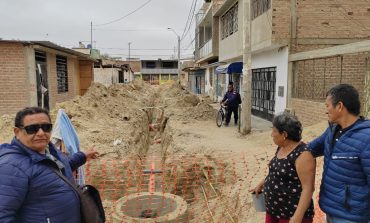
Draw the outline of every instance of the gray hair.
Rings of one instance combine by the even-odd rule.
[[[302,135],[302,125],[301,123],[296,116],[290,113],[286,112],[283,113],[276,116],[275,116],[272,122],[273,127],[274,127],[281,133],[286,132],[287,134],[287,138],[293,141],[299,142],[302,138],[301,133]]]

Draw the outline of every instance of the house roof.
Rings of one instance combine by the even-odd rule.
[[[239,1],[237,0],[226,0],[219,9],[215,12],[214,16],[220,16],[224,14],[227,10],[237,2]],[[241,7],[241,6],[242,5],[238,6]]]
[[[2,42],[16,43],[20,43],[24,45],[37,45],[52,49],[66,53],[72,55],[76,56],[80,59],[87,60],[96,61],[88,55],[76,51],[68,48],[63,47],[49,41],[29,41],[11,40],[0,40],[0,44]]]

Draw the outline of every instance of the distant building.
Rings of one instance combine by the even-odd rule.
[[[326,91],[332,86],[339,83],[349,83],[357,87],[362,95],[365,89],[362,83],[366,82],[368,73],[364,67],[368,60],[363,52],[354,55],[350,55],[348,48],[357,46],[355,42],[368,40],[370,33],[369,29],[370,23],[369,3],[365,0],[342,1],[334,3],[329,1],[315,0],[308,1],[302,0],[287,1],[275,0],[251,0],[249,14],[244,9],[245,0],[207,0],[197,15],[196,20],[195,57],[195,69],[199,70],[197,76],[204,76],[205,92],[214,98],[219,100],[225,92],[227,84],[232,81],[243,98],[243,84],[243,45],[251,43],[251,73],[252,85],[250,90],[252,94],[252,114],[270,120],[277,114],[288,108],[295,111],[303,122],[312,124],[312,120],[318,121],[324,118],[321,114],[322,106],[318,109],[317,103],[323,104]],[[321,58],[318,49],[322,49],[336,46],[340,48],[329,48],[338,52],[325,59]],[[250,25],[250,32],[247,37],[243,32],[243,25]],[[308,51],[316,54],[315,59],[309,59],[308,54],[300,54]],[[355,67],[348,69],[352,61]],[[250,13],[251,20],[246,19]],[[366,101],[365,96],[360,97]],[[338,45],[343,45],[343,50]]]
[[[83,95],[91,84],[93,77],[93,66],[94,60],[89,56],[73,50],[59,46],[53,43],[46,41],[24,41],[0,40],[0,114],[13,114],[17,111],[27,106],[39,106],[48,109],[52,109],[56,103],[72,99],[77,95]]]
[[[148,83],[153,84],[155,85],[178,80],[178,70],[177,68],[178,64],[177,60],[163,60],[160,59],[156,60],[141,60],[141,74],[136,75],[135,78],[139,78],[143,80]]]
[[[124,61],[109,60],[101,59],[96,62],[94,66],[94,82],[100,83],[106,86],[110,86],[111,84],[118,83],[128,83],[133,81],[133,74],[132,70],[129,69],[129,65],[124,63],[122,62]]]

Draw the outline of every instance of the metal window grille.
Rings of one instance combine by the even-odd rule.
[[[271,8],[271,0],[252,0],[251,6],[252,8],[252,14],[251,12],[252,19],[254,19],[260,15],[267,11]]]
[[[57,76],[57,83],[58,93],[61,93],[68,92],[68,75],[67,62],[67,58],[62,56],[58,56],[57,54],[56,58]]]
[[[221,38],[224,39],[229,36],[238,31],[238,3],[237,3],[229,9],[221,18],[221,23],[222,27],[221,32]]]

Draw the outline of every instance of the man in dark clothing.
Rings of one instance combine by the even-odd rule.
[[[232,82],[230,82],[228,86],[228,90],[225,94],[224,97],[220,103],[224,103],[227,107],[226,117],[226,121],[225,125],[227,126],[229,123],[231,118],[231,114],[234,113],[234,118],[235,124],[237,124],[238,118],[238,108],[240,103],[241,105],[241,98],[239,93],[234,90],[234,87]]]

